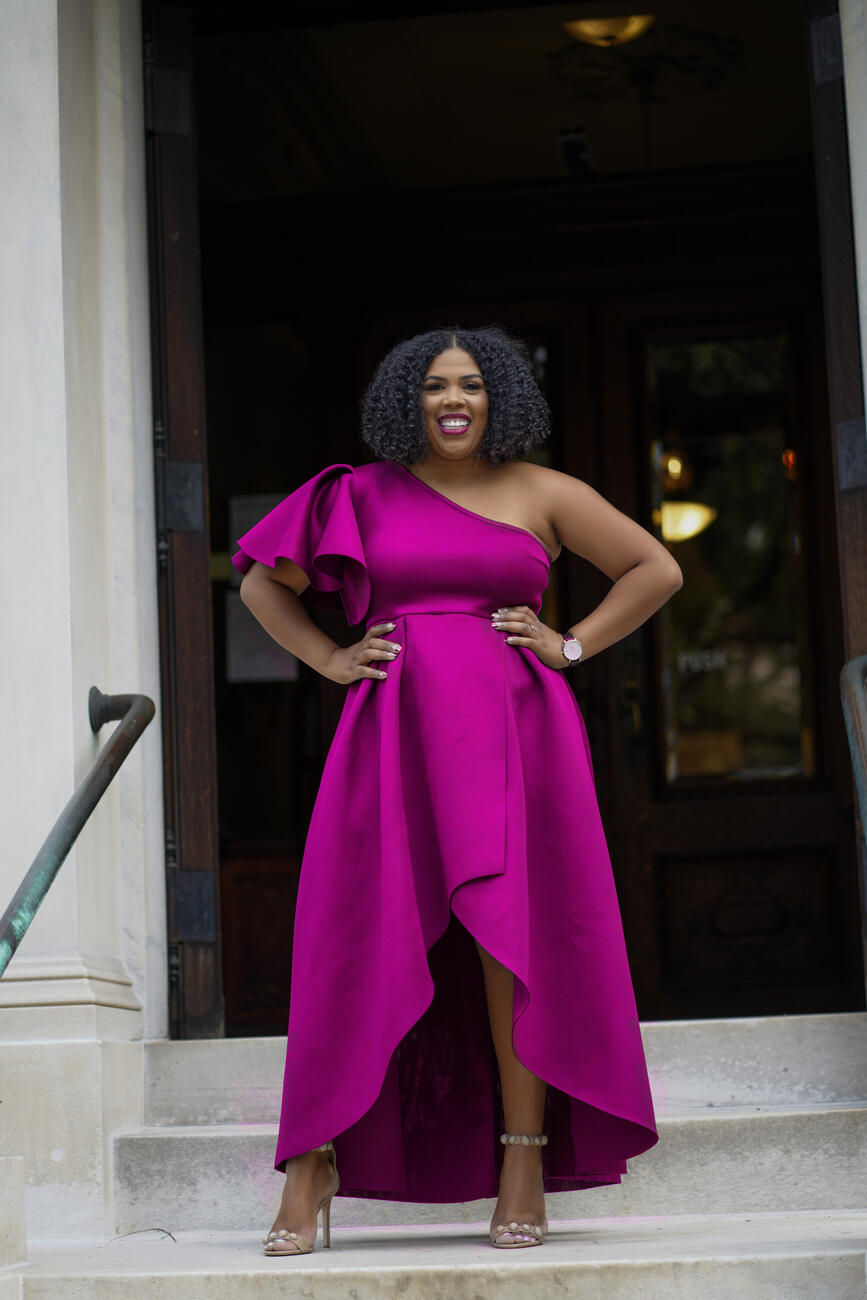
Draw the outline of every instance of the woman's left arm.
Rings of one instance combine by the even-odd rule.
[[[614,585],[595,609],[579,622],[568,628],[582,644],[584,660],[605,649],[634,631],[662,606],[682,585],[682,572],[670,552],[649,532],[616,508],[586,483],[570,475],[548,469],[544,482],[549,517],[557,535],[568,549],[588,560],[612,580]]]

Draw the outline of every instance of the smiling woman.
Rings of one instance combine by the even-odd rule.
[[[635,629],[678,588],[680,572],[661,543],[573,477],[517,458],[547,436],[549,415],[519,342],[491,328],[429,332],[400,344],[384,358],[365,396],[361,424],[380,461],[323,468],[239,540],[242,597],[274,639],[347,691],[307,833],[297,905],[283,1102],[274,1166],[287,1174],[281,1205],[264,1245],[268,1254],[300,1254],[313,1250],[320,1208],[327,1246],[331,1200],[335,1194],[415,1202],[451,1202],[498,1196],[489,1234],[492,1246],[513,1248],[542,1244],[547,1230],[545,1193],[618,1183],[630,1159],[657,1141],[640,1031],[584,722],[562,671]],[[545,625],[539,614],[553,556],[563,544],[595,562],[615,583],[599,607],[565,634]],[[338,647],[310,621],[302,605],[337,607],[365,633],[349,647]]]

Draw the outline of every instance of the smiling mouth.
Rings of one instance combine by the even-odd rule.
[[[466,431],[469,427],[471,422],[468,416],[456,416],[454,417],[441,417],[436,421],[442,432],[450,434],[460,434]]]

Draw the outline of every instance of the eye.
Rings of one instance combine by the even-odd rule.
[[[479,381],[470,381],[464,384],[464,388],[474,391],[481,390],[483,386]],[[423,385],[423,392],[432,392],[442,387],[439,382],[434,382]]]

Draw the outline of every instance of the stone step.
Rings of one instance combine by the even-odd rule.
[[[662,1118],[658,1146],[634,1160],[621,1186],[551,1195],[548,1215],[569,1219],[610,1215],[708,1214],[849,1209],[867,1206],[867,1107],[843,1105],[793,1108],[723,1108]],[[283,1177],[273,1170],[276,1125],[168,1126],[117,1136],[114,1145],[115,1205],[117,1232],[163,1227],[175,1231],[268,1229],[278,1205]],[[473,1222],[491,1218],[493,1201],[478,1201],[457,1205],[427,1205],[336,1197],[331,1217],[341,1226]]]
[[[25,1222],[25,1163],[23,1157],[0,1157],[0,1271],[26,1259],[27,1249]],[[0,1297],[5,1296],[5,1291],[0,1287]]]
[[[390,1300],[397,1295],[435,1300],[544,1300],[556,1294],[579,1300],[697,1300],[851,1300],[864,1300],[867,1215],[850,1213],[797,1215],[699,1216],[552,1221],[548,1239],[542,1247],[496,1252],[486,1243],[487,1223],[446,1223],[436,1227],[333,1230],[332,1248],[292,1259],[271,1259],[262,1254],[258,1234],[236,1232],[166,1235],[157,1231],[105,1242],[44,1242],[33,1245],[31,1263],[21,1273],[25,1300],[164,1300],[181,1294],[188,1300],[282,1300],[289,1293],[315,1300]]]
[[[645,1023],[642,1030],[658,1115],[729,1106],[834,1104],[867,1101],[867,1013],[831,1014]],[[152,1125],[242,1123],[274,1123],[279,1116],[286,1038],[253,1038],[198,1041],[152,1041],[145,1044],[146,1122]]]

